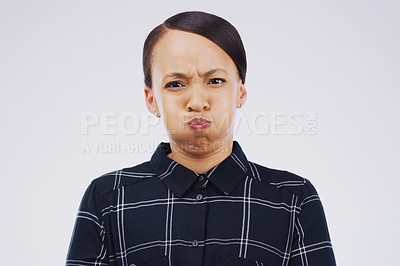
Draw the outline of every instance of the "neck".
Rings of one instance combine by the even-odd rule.
[[[233,136],[230,139],[223,142],[218,142],[213,145],[209,145],[204,148],[186,146],[172,141],[170,141],[171,149],[171,153],[167,155],[170,158],[189,169],[190,169],[200,174],[206,172],[221,162],[225,159],[231,154],[233,145]]]

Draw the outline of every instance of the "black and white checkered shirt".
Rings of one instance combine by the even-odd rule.
[[[238,142],[234,141],[231,155],[204,174],[199,174],[170,159],[167,154],[171,152],[169,143],[160,143],[150,161],[103,175],[92,182],[85,193],[80,206],[66,262],[67,266],[93,266],[108,265],[131,266],[233,266],[254,265],[275,266],[279,265],[302,266],[327,266],[336,265],[322,205],[315,189],[308,180],[287,171],[268,168],[248,161]]]

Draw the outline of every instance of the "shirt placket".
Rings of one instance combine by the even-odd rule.
[[[202,174],[198,176],[197,180],[193,189],[188,196],[193,199],[193,205],[190,212],[191,216],[189,220],[193,223],[190,225],[191,231],[189,234],[191,238],[189,241],[191,241],[190,256],[187,256],[189,265],[197,266],[201,266],[202,264],[203,257],[205,245],[206,216],[207,212],[207,194],[206,185],[208,181],[205,175]]]

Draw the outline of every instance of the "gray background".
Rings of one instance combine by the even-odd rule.
[[[317,114],[317,132],[313,134],[292,134],[289,127],[283,126],[284,134],[255,132],[239,125],[236,136],[247,155],[248,159],[272,168],[285,169],[310,179],[317,189],[324,205],[338,264],[346,266],[396,265],[400,219],[398,186],[399,142],[398,137],[399,123],[399,1],[393,1],[179,1],[10,1],[0,0],[0,4],[1,168],[0,186],[1,190],[0,251],[2,265],[63,265],[80,200],[90,181],[104,173],[148,160],[156,143],[168,139],[160,123],[136,134],[123,133],[120,124],[108,128],[118,128],[115,134],[102,128],[106,123],[101,121],[86,134],[82,133],[82,116],[93,114],[101,119],[114,112],[116,121],[126,114],[139,114],[148,119],[144,100],[141,64],[141,49],[147,33],[169,16],[184,10],[203,10],[222,16],[235,25],[241,34],[247,51],[249,64],[247,80],[248,100],[238,114],[251,124],[258,114],[285,114],[313,112]],[[84,144],[105,143],[141,143],[148,148],[134,152],[115,151],[83,152]],[[260,119],[258,126],[271,122]]]

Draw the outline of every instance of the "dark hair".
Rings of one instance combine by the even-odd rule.
[[[224,19],[215,15],[199,11],[190,11],[177,14],[169,18],[162,24],[153,29],[146,38],[143,50],[143,68],[145,85],[152,89],[151,67],[153,50],[157,42],[165,33],[169,29],[173,29],[180,30],[200,35],[208,39],[217,45],[229,55],[235,64],[238,70],[239,75],[244,85],[246,74],[247,66],[245,50],[240,35],[234,26]]]

